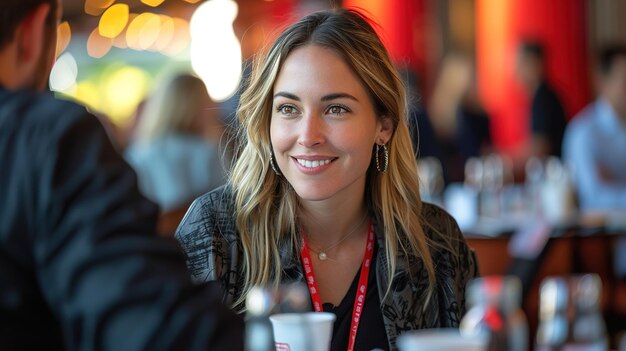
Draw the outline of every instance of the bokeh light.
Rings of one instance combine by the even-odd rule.
[[[70,90],[75,85],[78,74],[78,68],[77,63],[74,57],[71,53],[67,52],[61,55],[56,61],[51,71],[49,81],[50,89],[54,91],[62,92]]]
[[[174,21],[172,18],[166,15],[160,15],[160,29],[159,34],[153,45],[148,49],[154,51],[159,51],[159,52],[169,45],[174,35],[175,26]]]
[[[156,7],[160,5],[165,0],[141,0],[141,2],[147,5],[152,7]]]
[[[78,83],[74,91],[70,96],[82,104],[88,106],[92,110],[101,112],[102,110],[101,94],[100,93],[97,85],[90,81],[86,80]]]
[[[198,7],[193,15],[190,23],[191,37],[191,46],[190,51],[192,68],[204,82],[212,99],[216,101],[222,101],[227,99],[237,90],[241,76],[241,66],[242,62],[241,47],[233,29],[233,24],[238,12],[238,5],[233,0],[212,0],[203,3]]]
[[[110,50],[112,46],[113,40],[110,38],[104,37],[100,35],[98,28],[97,28],[92,31],[87,40],[87,52],[89,56],[96,58],[100,58],[107,54]]]
[[[71,29],[69,24],[66,20],[57,27],[57,44],[56,49],[57,47],[56,56],[57,57],[66,49],[69,44],[71,40]]]
[[[84,5],[84,9],[85,13],[86,13],[93,16],[97,16],[101,15],[104,11],[106,9],[110,6],[116,1],[114,0],[86,0]]]
[[[145,12],[136,16],[128,26],[126,30],[126,42],[129,48],[137,50],[146,50],[155,42],[159,35],[161,21],[159,16],[153,13]]]
[[[142,69],[132,66],[120,66],[102,72],[101,90],[102,104],[107,107],[107,114],[113,123],[119,126],[123,126],[129,123],[138,104],[146,95],[151,82],[150,74]]]
[[[169,43],[162,49],[161,48],[161,53],[170,56],[175,56],[179,54],[189,47],[190,41],[190,31],[189,24],[186,20],[179,18],[172,18],[174,26],[173,36]]]
[[[109,38],[114,38],[120,34],[124,29],[128,23],[129,13],[129,8],[127,4],[115,4],[107,9],[102,15],[99,22],[99,32],[101,36]]]

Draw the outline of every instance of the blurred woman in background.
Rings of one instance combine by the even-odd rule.
[[[158,87],[146,103],[137,125],[135,139],[125,152],[125,157],[138,174],[140,189],[146,196],[160,205],[163,213],[187,207],[194,198],[225,183],[225,168],[222,162],[221,141],[224,128],[218,109],[207,93],[204,83],[197,77],[187,74],[181,74],[173,77]]]

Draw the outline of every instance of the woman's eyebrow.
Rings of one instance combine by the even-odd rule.
[[[347,98],[355,101],[358,102],[358,99],[355,97],[347,93],[331,93],[333,94],[329,94],[322,97],[321,101],[328,101],[337,99],[342,98]]]
[[[355,97],[347,93],[332,93],[322,97],[320,100],[324,102],[342,98],[347,98],[353,100],[357,102],[360,101]],[[282,92],[275,93],[273,97],[274,99],[278,97],[283,97],[297,101],[298,101],[302,100],[297,96],[293,94],[286,92],[280,91]]]
[[[293,94],[280,91],[282,92],[275,93],[273,97],[274,99],[278,97],[283,97],[294,100],[299,101],[300,101],[300,98],[297,96]]]

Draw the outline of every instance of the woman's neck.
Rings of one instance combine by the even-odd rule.
[[[327,201],[308,202],[301,204],[301,208],[299,220],[309,242],[313,243],[317,246],[323,248],[330,246],[341,240],[347,235],[354,237],[360,236],[360,229],[366,224],[367,209],[362,197],[361,199],[349,199],[340,203],[330,206]]]

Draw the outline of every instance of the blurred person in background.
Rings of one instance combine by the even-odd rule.
[[[600,53],[599,61],[598,97],[571,121],[566,131],[563,147],[564,160],[571,168],[580,206],[584,210],[611,210],[626,211],[626,44],[608,46]]]
[[[367,19],[355,11],[338,9],[310,14],[285,30],[259,60],[248,85],[241,97],[238,113],[242,150],[235,162],[227,185],[200,197],[193,203],[175,235],[186,251],[192,276],[196,282],[217,281],[222,285],[225,299],[235,310],[243,311],[246,298],[255,285],[276,287],[282,283],[307,281],[314,311],[326,311],[336,314],[330,350],[396,350],[396,337],[406,331],[425,328],[456,327],[465,311],[465,289],[467,282],[477,274],[476,262],[454,219],[439,207],[421,202],[416,161],[406,120],[406,97],[402,82],[385,48]]]
[[[174,240],[155,237],[157,207],[138,192],[135,173],[115,151],[98,119],[76,104],[55,99],[52,95],[39,92],[45,88],[54,58],[57,26],[60,18],[61,5],[59,0],[3,0],[0,4],[0,212],[0,348],[4,350],[87,350],[242,349],[243,321],[221,303],[221,296],[216,285],[193,286],[190,281],[181,250]]]
[[[465,163],[469,158],[487,155],[491,151],[492,143],[489,117],[481,105],[473,83],[475,74],[472,62],[467,56],[459,53],[454,53],[447,56],[444,60],[428,106],[429,115],[436,135],[442,149],[441,157],[446,183],[464,181]]]
[[[561,157],[561,148],[563,136],[567,121],[565,111],[557,93],[548,82],[545,72],[546,60],[547,56],[543,45],[535,41],[523,41],[518,48],[516,75],[531,98],[530,121],[530,141],[523,153],[525,158],[533,157],[544,158],[551,155]]]
[[[419,78],[417,74],[409,68],[400,68],[399,73],[406,88],[409,109],[409,114],[408,125],[413,143],[413,147],[416,153],[416,158],[436,157],[434,158],[441,159],[441,149],[425,107],[422,100]]]
[[[163,212],[169,212],[181,208],[187,208],[194,198],[223,184],[226,178],[225,167],[229,164],[227,155],[223,164],[224,149],[222,147],[222,139],[225,128],[217,106],[210,98],[202,80],[189,74],[179,74],[162,83],[147,101],[137,125],[134,140],[125,151],[125,157],[138,174],[140,190],[149,198],[159,204]]]

